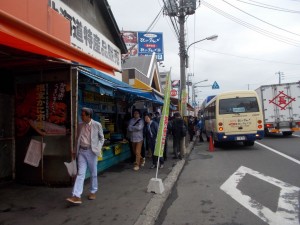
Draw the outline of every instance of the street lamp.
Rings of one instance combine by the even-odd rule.
[[[206,79],[201,81],[200,81],[193,84],[192,87],[192,104],[194,104],[195,100],[195,88],[199,87],[203,87],[201,86],[196,86],[197,84],[208,81],[208,79]],[[211,85],[206,85],[209,86]]]
[[[205,40],[209,40],[213,41],[217,40],[218,36],[219,35],[213,35],[205,38],[192,43],[189,45],[188,46],[186,52],[186,68],[190,67],[189,66],[188,63],[189,65],[188,60],[189,56],[188,55],[188,51],[191,46],[195,44]]]
[[[188,51],[191,46],[199,42],[206,40],[216,40],[218,37],[218,35],[213,35],[192,43],[185,49],[185,45],[183,41],[185,39],[179,41],[180,45],[180,79],[181,83],[180,88],[180,99],[181,111],[184,117],[185,116],[187,115],[187,105],[186,98],[185,98],[187,93],[186,92],[186,72],[185,67],[188,68]],[[180,27],[180,33],[183,34],[184,32],[184,23]],[[180,35],[181,38],[183,38],[183,35]],[[180,20],[182,22],[183,22],[185,21]],[[182,96],[186,95],[185,96],[185,97]]]

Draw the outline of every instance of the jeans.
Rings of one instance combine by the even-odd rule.
[[[80,197],[83,191],[84,182],[86,173],[88,166],[90,173],[90,192],[92,193],[96,193],[98,189],[97,167],[97,156],[93,153],[91,149],[87,149],[87,150],[80,149],[78,155],[77,162],[78,168],[78,172],[73,189],[73,196]]]

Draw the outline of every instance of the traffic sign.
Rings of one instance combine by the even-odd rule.
[[[219,89],[220,88],[217,82],[215,81],[212,86],[212,89]]]
[[[177,90],[173,89],[170,91],[171,96],[173,96],[173,97],[177,95]]]

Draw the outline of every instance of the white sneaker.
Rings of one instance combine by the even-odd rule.
[[[145,166],[145,158],[143,158],[143,162],[141,164],[142,167]]]

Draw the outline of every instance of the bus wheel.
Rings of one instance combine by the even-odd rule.
[[[292,132],[282,132],[283,136],[288,136],[292,135]]]
[[[244,144],[246,146],[253,146],[254,145],[254,141],[245,141]]]
[[[219,141],[215,141],[214,139],[214,147],[220,147],[220,145],[221,145]]]

